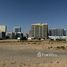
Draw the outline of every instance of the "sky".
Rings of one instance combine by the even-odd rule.
[[[31,28],[31,24],[40,23],[48,23],[48,27],[51,28],[62,28],[67,29],[67,0],[0,0],[0,24],[3,25],[7,25],[7,29],[8,31],[12,31],[14,26],[21,26],[22,30],[22,32],[29,32],[29,31]]]

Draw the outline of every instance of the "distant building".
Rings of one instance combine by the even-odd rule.
[[[31,29],[31,37],[33,37],[37,39],[37,38],[41,38],[46,39],[48,38],[48,26],[49,25],[40,23],[38,24],[32,24]]]
[[[15,39],[15,33],[13,32],[6,32],[6,37],[10,39]]]
[[[65,30],[66,34],[67,37],[67,30]]]
[[[13,32],[17,32],[15,33],[20,32],[21,32],[21,27],[20,26],[16,26],[13,28]]]
[[[0,32],[0,39],[5,39],[6,37],[6,33],[4,32]]]
[[[66,40],[67,42],[67,36],[49,36],[48,35],[49,39],[54,40]]]
[[[7,26],[5,25],[0,25],[0,39],[5,39],[6,37]]]
[[[23,37],[23,33],[19,32],[15,34],[15,38],[17,39],[18,38],[22,39]]]
[[[63,29],[49,29],[48,33],[50,37],[51,36],[65,36],[66,34],[65,30]]]
[[[0,25],[0,32],[6,32],[7,30],[7,26],[3,25]]]

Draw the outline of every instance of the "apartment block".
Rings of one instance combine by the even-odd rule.
[[[40,24],[32,24],[31,29],[31,37],[33,37],[37,39],[37,38],[41,38],[46,39],[48,38],[48,24],[44,23],[46,24],[38,23]]]

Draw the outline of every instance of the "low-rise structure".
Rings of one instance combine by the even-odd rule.
[[[65,36],[66,34],[64,29],[49,29],[48,33],[50,37],[51,36]]]
[[[10,39],[15,39],[15,33],[13,32],[6,32],[6,37]]]

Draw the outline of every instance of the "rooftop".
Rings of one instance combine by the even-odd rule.
[[[34,25],[49,25],[46,23],[37,23],[35,24],[31,24]]]

